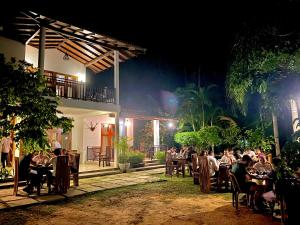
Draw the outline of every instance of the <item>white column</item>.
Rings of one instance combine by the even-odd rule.
[[[119,116],[119,112],[116,112],[115,115],[115,136],[114,151],[114,155],[115,167],[118,167],[117,163],[118,161],[117,148],[116,144],[119,140],[119,135],[120,135],[119,131],[120,129]]]
[[[159,133],[159,120],[153,120],[153,124],[154,138],[154,147],[158,147],[160,145],[159,140],[160,140]]]
[[[119,51],[115,50],[114,51],[114,80],[115,96],[115,104],[118,104],[119,106]]]
[[[297,125],[300,121],[296,119],[298,119],[298,110],[296,101],[292,99],[290,99],[290,103],[291,111],[292,121],[293,133],[294,133],[300,129],[299,125],[297,128]]]
[[[46,28],[43,26],[42,25],[40,29],[39,40],[39,46],[38,63],[38,67],[41,74],[42,75],[44,75],[44,66],[45,52],[45,48],[46,32]]]

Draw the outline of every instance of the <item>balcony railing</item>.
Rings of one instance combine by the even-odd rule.
[[[69,79],[54,77],[50,75],[45,75],[47,82],[47,87],[56,93],[56,95],[65,98],[77,99],[81,100],[97,102],[110,103],[114,103],[115,101],[114,94],[114,90],[110,89],[106,87],[93,88],[89,87],[83,82],[78,81]]]

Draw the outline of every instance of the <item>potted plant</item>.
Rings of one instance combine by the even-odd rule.
[[[121,172],[127,172],[130,167],[129,158],[129,153],[128,138],[126,137],[121,137],[117,143],[116,142],[118,157],[118,165]]]
[[[131,167],[134,168],[140,167],[144,166],[143,159],[144,161],[144,154],[140,152],[136,151],[130,151],[128,155],[129,156],[128,161],[129,162]]]

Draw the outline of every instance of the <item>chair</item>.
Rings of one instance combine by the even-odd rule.
[[[243,192],[240,188],[239,184],[234,174],[235,173],[233,173],[229,171],[229,178],[231,183],[232,199],[232,204],[236,209],[236,213],[239,214],[239,208],[238,210],[239,200],[239,194],[241,193],[245,193],[247,198],[247,207],[249,204],[249,194],[247,192]]]
[[[221,187],[223,186],[223,181],[225,186],[225,191],[229,190],[228,189],[229,183],[229,179],[228,168],[229,167],[220,165],[219,167],[219,171],[217,179],[217,188],[218,192],[221,191]]]
[[[73,185],[75,186],[79,186],[79,166],[80,158],[80,154],[77,153],[75,154],[70,155],[71,160],[70,165],[70,179],[73,179]]]
[[[199,173],[199,178],[200,188],[201,192],[208,193],[210,192],[210,188],[211,184],[210,179],[210,174],[209,169],[208,160],[206,156],[200,156],[198,157]]]
[[[87,146],[87,160],[91,160],[96,161],[94,160],[99,160],[99,159],[101,148],[100,146]]]
[[[165,175],[173,176],[174,165],[173,164],[172,158],[170,153],[166,152],[165,156],[166,155],[165,159],[166,158],[165,167],[166,171],[165,169]]]
[[[54,179],[48,179],[48,193],[52,192],[51,191],[51,185],[54,185],[54,192],[57,193],[66,193],[68,188],[70,184],[70,172],[68,162],[68,156],[57,156],[56,169],[56,173],[54,177],[51,177]]]
[[[199,184],[199,171],[197,163],[197,154],[192,154],[192,173],[194,181],[194,184]]]
[[[104,165],[109,166],[110,166],[111,152],[110,148],[107,148],[107,147],[111,147],[109,146],[106,147],[106,148],[105,154],[101,154],[100,152],[99,157],[99,168],[102,160],[103,166],[104,168]]]

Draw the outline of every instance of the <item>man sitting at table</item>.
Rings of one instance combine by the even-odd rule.
[[[55,149],[54,152],[54,157],[51,158],[49,162],[50,163],[45,164],[48,165],[52,164],[53,168],[53,170],[49,170],[49,171],[47,175],[48,180],[50,184],[53,183],[54,178],[56,175],[56,168],[57,158],[60,154],[60,149]]]
[[[34,156],[30,153],[28,154],[23,156],[20,161],[19,166],[19,181],[23,181],[26,180],[27,182],[25,188],[23,188],[23,191],[28,192],[26,193],[31,194],[33,191],[33,187],[37,185],[39,185],[39,177],[37,173],[37,171],[30,169],[30,165],[32,162],[32,156]]]
[[[262,173],[266,173],[266,174],[272,171],[273,167],[272,169],[272,164],[267,161],[265,155],[262,153],[261,152],[258,156],[258,159],[259,161],[253,165],[253,167],[257,172]]]
[[[250,156],[246,154],[242,158],[242,160],[232,165],[232,173],[234,173],[241,190],[246,193],[249,193],[250,197],[250,201],[253,201],[255,190],[256,192],[256,183],[252,182],[251,179],[250,175],[247,172],[247,167],[251,164],[252,160]]]
[[[229,153],[228,149],[225,149],[224,152],[224,154],[221,159],[220,162],[226,164],[231,165],[233,162],[234,161],[232,157]]]
[[[218,170],[219,172],[219,164],[217,162],[216,158],[214,156],[214,152],[213,150],[209,150],[208,152],[208,156],[207,156],[209,168],[210,173],[210,177],[216,176],[215,175]]]
[[[32,158],[32,162],[37,165],[44,165],[48,163],[50,159],[49,158],[46,154],[47,153],[44,152],[40,153],[36,155]]]

